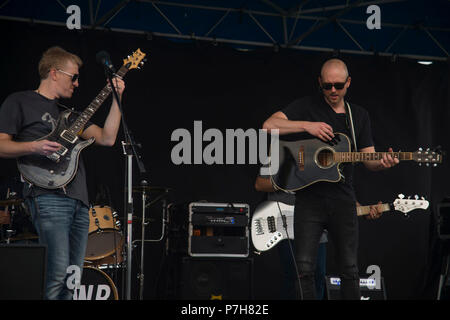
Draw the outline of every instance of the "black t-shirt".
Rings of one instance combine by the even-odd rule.
[[[0,109],[0,132],[12,135],[14,141],[22,142],[33,141],[50,133],[55,127],[60,111],[56,100],[51,100],[31,90],[14,93],[7,97]],[[77,173],[73,180],[65,187],[66,195],[69,197],[80,200],[89,207],[88,195],[85,172],[83,161],[80,155]],[[59,189],[53,190],[45,189],[35,186],[30,187],[29,183],[24,183],[23,197],[34,196],[51,193],[64,194],[64,189]],[[87,122],[85,129],[92,123]]]
[[[281,110],[289,120],[293,120],[317,122],[324,122],[328,124],[332,127],[334,132],[344,133],[352,140],[351,130],[345,113],[337,113],[327,104],[322,95],[316,95],[302,98],[294,101]],[[313,184],[296,192],[309,192],[330,198],[356,201],[353,186],[353,164],[344,162],[342,171],[345,178],[337,183],[321,181]],[[369,147],[373,145],[369,115],[367,111],[358,105],[350,104],[355,133],[356,142],[358,149]],[[303,133],[289,135],[288,139],[310,139],[314,137],[305,132]],[[285,139],[286,136],[281,136],[280,139]],[[354,147],[352,142],[352,150]]]

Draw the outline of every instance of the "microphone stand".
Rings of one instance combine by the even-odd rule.
[[[105,70],[105,74],[108,80],[115,99],[117,101],[122,118],[122,123],[125,141],[122,141],[123,152],[126,157],[126,168],[125,172],[126,182],[125,190],[127,190],[127,198],[124,219],[127,223],[127,234],[126,238],[127,242],[126,259],[127,264],[126,267],[126,278],[125,282],[126,286],[126,300],[131,300],[131,286],[132,252],[132,232],[133,210],[132,184],[133,172],[133,156],[135,156],[141,176],[147,173],[140,155],[137,154],[136,146],[140,146],[133,139],[126,123],[122,106],[117,92],[113,84],[113,77],[115,73],[112,67],[104,66]],[[145,180],[141,182],[147,184]]]

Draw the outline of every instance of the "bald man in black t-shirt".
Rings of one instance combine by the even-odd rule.
[[[296,246],[296,261],[299,268],[301,283],[301,298],[306,299],[315,299],[314,278],[314,269],[319,241],[324,228],[327,228],[329,239],[335,243],[341,280],[341,293],[343,299],[360,299],[359,276],[357,261],[358,229],[356,210],[356,199],[353,187],[353,168],[351,164],[344,164],[342,172],[345,178],[336,183],[320,181],[296,192],[294,231]],[[345,102],[344,98],[351,82],[347,67],[343,61],[338,59],[330,59],[323,64],[318,80],[321,91],[320,95],[298,99],[281,110],[276,112],[264,122],[263,128],[269,131],[277,128],[280,135],[296,134],[299,139],[318,138],[326,142],[331,141],[337,132],[343,133],[351,137],[350,125],[347,120]],[[366,110],[354,104],[350,104],[352,112],[356,143],[360,152],[375,152],[372,136],[369,116]],[[380,160],[362,162],[368,169],[374,171],[386,169],[398,164],[399,160],[387,154]]]

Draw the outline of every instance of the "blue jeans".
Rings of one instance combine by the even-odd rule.
[[[69,290],[66,283],[67,277],[72,274],[67,274],[67,268],[71,265],[78,265],[82,273],[87,243],[89,228],[89,211],[88,207],[78,200],[67,197],[63,195],[51,194],[44,194],[33,198],[27,198],[26,202],[31,212],[33,223],[39,235],[39,243],[47,245],[47,266],[45,299],[54,300],[71,300],[73,296],[73,290]]]

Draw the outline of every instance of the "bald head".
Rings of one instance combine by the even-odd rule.
[[[323,65],[321,69],[321,77],[323,78],[330,73],[337,74],[344,76],[346,78],[349,76],[347,67],[345,63],[341,60],[336,58],[332,58],[334,59],[327,60]]]
[[[346,94],[351,81],[346,64],[340,59],[333,58],[325,62],[322,67],[320,75],[318,79],[319,85],[322,89],[322,92],[327,103],[331,106],[338,111],[343,110],[344,104],[344,98]]]

